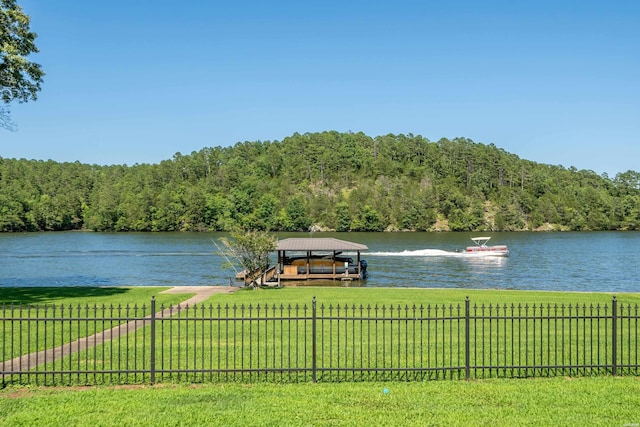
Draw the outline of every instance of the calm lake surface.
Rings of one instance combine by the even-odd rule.
[[[361,256],[369,262],[369,278],[360,286],[373,287],[427,287],[620,292],[640,292],[640,232],[612,232],[570,233],[315,233],[313,237],[333,237],[367,245],[370,249]],[[12,286],[165,286],[224,285],[235,284],[235,270],[221,267],[223,263],[213,242],[224,234],[217,233],[110,233],[67,232],[49,233],[0,234],[0,288]],[[455,252],[471,244],[470,237],[482,235],[492,236],[491,244],[508,244],[511,254],[509,258],[469,258]],[[308,233],[280,233],[277,237],[309,237]]]

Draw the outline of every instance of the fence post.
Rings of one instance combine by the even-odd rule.
[[[316,334],[317,336],[316,321],[316,297],[314,296],[312,300],[312,380],[315,384],[317,380],[317,340]]]
[[[615,376],[617,375],[617,299],[614,295],[612,302],[612,375]]]
[[[156,305],[155,296],[152,296],[151,303],[151,322],[150,333],[151,337],[150,352],[150,380],[151,384],[155,384],[155,340],[156,336],[155,331],[155,321]]]
[[[465,379],[470,381],[470,301],[468,295],[465,300]]]

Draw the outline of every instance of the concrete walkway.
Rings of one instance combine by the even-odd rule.
[[[181,305],[191,305],[203,302],[214,294],[225,293],[232,293],[239,289],[238,287],[224,286],[183,286],[179,287],[174,287],[162,292],[164,294],[172,294],[193,293],[197,294],[181,303]]]
[[[26,373],[38,365],[45,363],[50,363],[58,359],[83,350],[99,345],[148,325],[150,322],[151,314],[143,319],[132,321],[87,337],[80,338],[72,342],[53,348],[15,358],[11,360],[0,362],[0,381],[6,375],[21,373]],[[237,287],[223,286],[180,286],[161,292],[173,294],[195,293],[195,295],[178,304],[181,308],[192,306],[205,301],[214,294],[225,293],[231,293],[237,290]],[[156,319],[170,317],[170,310],[166,309],[155,314]],[[171,314],[175,315],[177,306],[173,306]]]

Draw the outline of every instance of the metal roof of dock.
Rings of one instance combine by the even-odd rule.
[[[369,250],[366,245],[346,241],[333,238],[287,238],[289,239],[278,240],[276,248],[277,251],[358,251]]]

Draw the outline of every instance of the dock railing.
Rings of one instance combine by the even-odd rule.
[[[425,380],[613,375],[638,375],[640,371],[638,340],[638,306],[619,302],[614,297],[609,305],[533,304],[475,304],[468,299],[457,304],[437,305],[385,306],[325,304],[313,300],[307,305],[205,305],[157,307],[155,300],[142,307],[28,305],[24,306],[1,305],[0,384],[68,385],[73,384],[132,384],[166,382],[256,382],[421,381]]]

